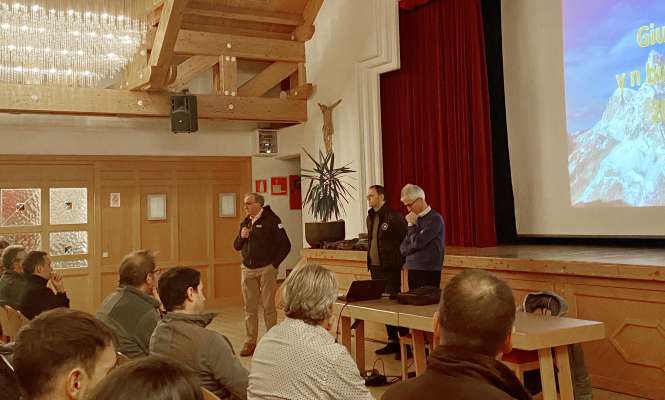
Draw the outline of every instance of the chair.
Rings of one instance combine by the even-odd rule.
[[[201,387],[201,390],[203,395],[203,399],[206,400],[220,400],[220,398],[212,392],[205,388]]]
[[[8,337],[12,340],[15,341],[19,331],[25,325],[29,323],[29,321],[21,312],[16,310],[9,306],[5,306],[5,308],[7,315],[6,327],[3,323],[3,334]]]
[[[539,360],[537,351],[529,351],[514,349],[511,352],[502,356],[502,361],[507,367],[513,371],[521,383],[524,384],[524,373],[528,371],[539,369]]]

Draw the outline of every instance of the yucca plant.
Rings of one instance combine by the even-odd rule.
[[[335,167],[335,158],[334,153],[324,154],[320,149],[319,152],[318,162],[310,153],[303,149],[315,166],[311,169],[302,169],[301,178],[309,181],[307,192],[303,201],[304,205],[309,205],[309,208],[314,218],[319,221],[326,222],[333,220],[338,220],[340,215],[343,213],[344,203],[348,204],[350,198],[352,198],[351,191],[356,189],[353,185],[343,180],[347,175],[356,172],[348,167],[349,164],[341,167]]]

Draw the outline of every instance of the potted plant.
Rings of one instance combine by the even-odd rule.
[[[305,239],[314,248],[320,247],[324,241],[336,241],[345,239],[345,226],[344,221],[339,219],[340,215],[344,212],[344,204],[348,204],[350,198],[352,198],[350,191],[356,188],[342,178],[356,172],[348,167],[348,164],[340,167],[335,167],[335,157],[333,152],[325,154],[319,150],[318,161],[309,153],[303,149],[314,165],[312,169],[302,169],[301,178],[310,182],[303,202],[303,206],[308,206],[316,222],[305,223]]]

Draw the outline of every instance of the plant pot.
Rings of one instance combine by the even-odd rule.
[[[305,237],[308,244],[313,248],[320,248],[323,242],[331,242],[345,239],[345,224],[343,220],[330,222],[319,222],[305,223]]]

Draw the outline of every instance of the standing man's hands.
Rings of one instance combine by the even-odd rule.
[[[251,231],[252,230],[246,227],[244,227],[241,229],[241,233],[239,234],[242,236],[240,237],[245,239],[249,237]]]
[[[417,223],[418,215],[413,212],[409,212],[406,216],[405,218],[409,225],[414,225]]]

